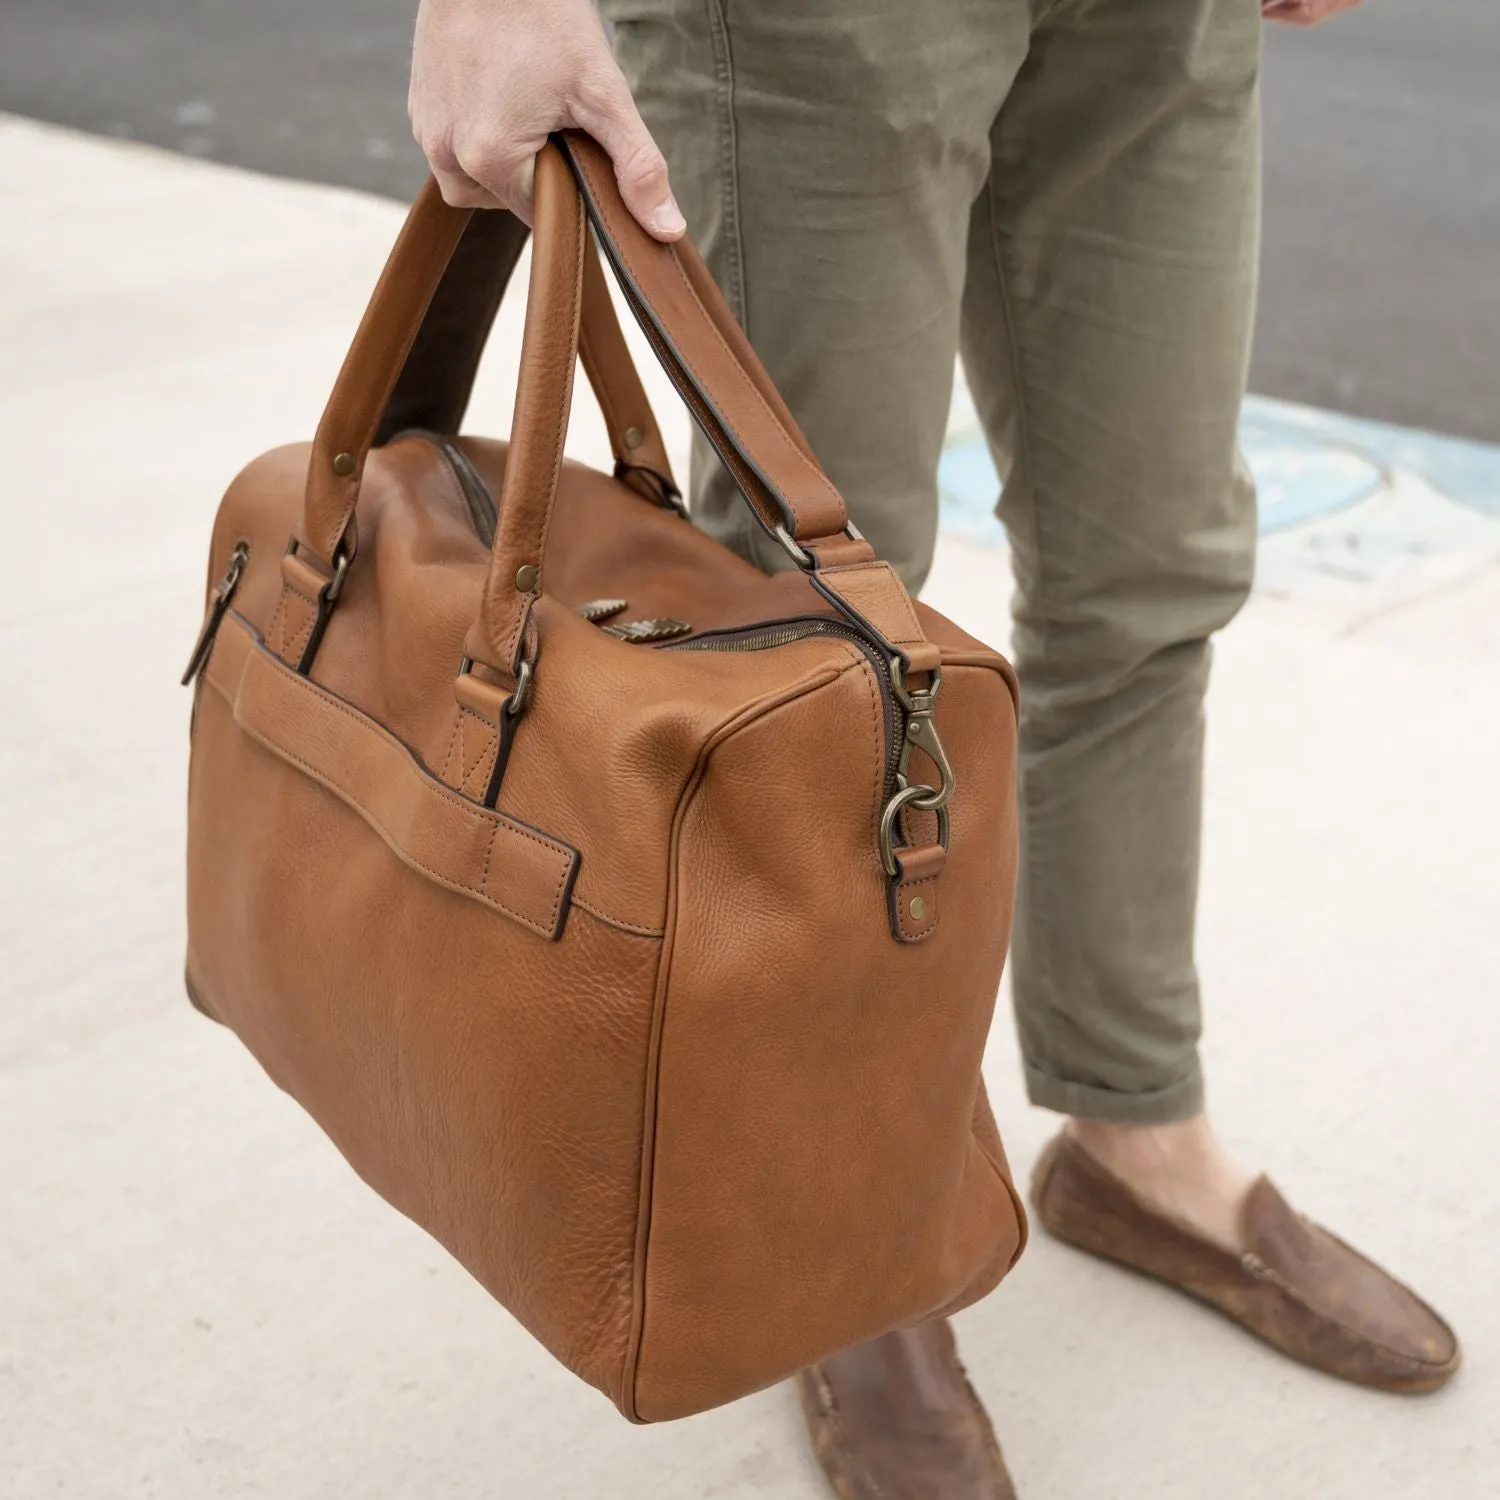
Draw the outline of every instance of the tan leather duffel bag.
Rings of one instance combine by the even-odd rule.
[[[972,1302],[992,1288],[1019,1255],[1025,1224],[981,1085],[980,1065],[1006,947],[1015,874],[1016,684],[1003,659],[909,596],[863,541],[691,247],[655,244],[628,217],[600,148],[571,134],[538,157],[535,246],[511,442],[454,438],[477,348],[521,240],[508,216],[450,210],[430,184],[412,208],[312,442],[260,457],[231,486],[215,522],[208,616],[188,674],[196,683],[189,798],[187,986],[198,1008],[232,1028],[377,1191],[439,1239],[547,1348],[637,1421],[675,1418],[739,1397],[842,1347]],[[767,577],[685,521],[587,229],[588,218],[657,354],[795,568]],[[605,475],[561,457],[579,354],[605,412],[619,466]],[[392,434],[414,411],[442,430]]]

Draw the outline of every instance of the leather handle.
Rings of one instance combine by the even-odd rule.
[[[571,131],[553,140],[565,154],[607,256],[619,275],[628,299],[669,374],[745,490],[761,522],[771,531],[781,526],[801,545],[844,536],[848,522],[842,499],[812,457],[809,447],[737,325],[695,250],[685,241],[666,246],[648,236],[623,206],[606,153],[583,134]],[[314,439],[305,503],[304,540],[319,560],[330,561],[345,539],[356,502],[363,465],[435,293],[470,221],[472,211],[449,208],[429,180],[413,206],[353,341]],[[533,267],[553,260],[539,225]]]
[[[658,476],[676,494],[676,487],[664,438],[622,332],[593,239],[586,241],[579,347],[580,359],[605,421],[617,472],[629,482],[636,482],[642,469]],[[648,482],[643,492],[659,501]]]
[[[344,361],[314,438],[305,493],[302,541],[322,565],[331,565],[341,549],[350,550],[353,538],[347,537],[367,455],[437,288],[473,212],[446,206],[435,181],[430,178],[416,199],[383,270]]]
[[[483,353],[496,316],[531,232],[524,222],[504,209],[473,212],[427,309],[376,432],[373,446],[383,446],[399,433],[414,428],[455,435],[460,431]],[[661,481],[677,492],[665,441],[626,344],[596,251],[590,244],[586,265],[579,357],[601,408],[618,473],[657,503],[661,498]]]
[[[853,567],[874,561],[871,548],[851,532],[842,498],[822,470],[696,252],[686,240],[668,246],[652,239],[625,209],[606,153],[584,134],[570,132],[554,137],[536,159],[535,238],[518,390],[490,575],[466,648],[471,658],[508,674],[519,668],[530,606],[541,589],[546,541],[561,465],[579,348],[588,254],[584,205],[629,302],[669,376],[735,475],[762,524],[798,545],[804,565]],[[303,541],[324,567],[353,549],[352,523],[364,463],[431,304],[473,213],[449,208],[429,179],[397,240],[340,372],[313,444],[304,506]]]
[[[466,655],[505,674],[515,674],[526,648],[526,624],[532,603],[545,586],[545,551],[566,434],[587,275],[586,207],[631,307],[669,376],[739,479],[743,491],[768,531],[782,530],[807,551],[807,566],[836,561],[843,567],[874,561],[867,543],[850,537],[844,502],[819,466],[690,243],[660,244],[641,229],[619,198],[612,166],[600,147],[579,133],[555,137],[536,159],[535,240],[516,404],[492,561],[478,618],[466,641]]]
[[[462,425],[481,360],[498,311],[530,234],[529,226],[506,210],[473,211],[422,319],[376,433],[373,446],[382,446],[404,430],[415,428],[456,436]]]
[[[314,439],[305,497],[303,541],[325,565],[354,540],[349,533],[368,451],[407,426],[456,430],[465,408],[483,345],[525,238],[525,230],[507,214],[451,208],[431,178],[416,199],[379,280],[337,378]],[[586,300],[587,325],[580,352],[604,413],[616,461],[650,468],[672,479],[664,443],[620,330],[604,279],[595,263]],[[640,429],[640,442],[631,444],[631,428]]]
[[[466,640],[465,655],[504,673],[514,674],[519,666],[530,607],[541,591],[546,541],[559,480],[578,356],[587,232],[582,206],[558,152],[548,145],[537,156],[534,181],[534,243],[519,372],[509,447],[498,502],[498,518],[491,562],[478,617]]]
[[[670,378],[736,479],[763,526],[773,533],[781,526],[804,550],[821,540],[837,540],[847,554],[848,516],[843,500],[814,457],[807,442],[733,316],[696,249],[686,239],[664,245],[643,230],[621,201],[609,157],[583,132],[568,131],[553,137],[571,168],[606,257],[610,261],[630,305]]]

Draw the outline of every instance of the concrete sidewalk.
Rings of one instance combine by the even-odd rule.
[[[620,1497],[624,1500],[816,1500],[825,1495],[786,1388],[669,1428],[633,1430],[533,1344],[430,1240],[379,1202],[228,1034],[196,1017],[182,996],[181,862],[188,697],[175,683],[198,623],[208,531],[219,494],[239,465],[266,446],[308,434],[400,216],[387,202],[283,183],[0,118],[0,425],[7,543],[0,558],[0,828],[4,828],[0,1062],[0,1497],[126,1500]],[[1500,1181],[1490,1163],[1500,1117],[1500,766],[1500,522],[1472,508],[1445,530],[1442,496],[1400,472],[1378,497],[1267,542],[1264,588],[1223,640],[1213,691],[1209,815],[1201,948],[1211,1014],[1207,1051],[1215,1110],[1234,1146],[1267,1166],[1302,1207],[1408,1277],[1457,1323],[1469,1364],[1448,1392],[1411,1402],[1355,1391],[1290,1365],[1186,1300],[1038,1239],[1012,1280],[959,1322],[967,1361],[994,1414],[1025,1500],[1493,1500],[1500,1495]],[[929,597],[979,634],[1004,642],[1005,560],[984,538],[947,533]],[[988,1059],[992,1094],[1018,1172],[1027,1170],[1054,1122],[1023,1104],[1011,1029],[1001,1021]],[[511,306],[473,411],[476,429],[504,431],[519,322]],[[570,450],[599,459],[603,424],[580,404]],[[652,391],[684,447],[686,423],[659,377]]]

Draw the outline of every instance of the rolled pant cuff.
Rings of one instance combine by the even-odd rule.
[[[1027,1063],[1024,1070],[1029,1100],[1035,1105],[1072,1116],[1122,1124],[1165,1124],[1189,1118],[1201,1113],[1204,1107],[1204,1085],[1202,1073],[1199,1069],[1163,1088],[1141,1092],[1122,1092],[1060,1079],[1043,1072]]]

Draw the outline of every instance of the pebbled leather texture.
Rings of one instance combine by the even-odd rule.
[[[619,421],[653,435],[622,340],[603,326],[575,176],[554,146],[538,158],[537,236],[517,420],[509,442],[463,437],[464,479],[441,446],[417,434],[373,445],[409,350],[437,358],[423,314],[468,223],[425,192],[397,245],[314,442],[278,449],[250,463],[222,500],[209,553],[210,585],[239,546],[249,552],[196,687],[188,813],[188,987],[198,1008],[232,1028],[377,1191],[439,1239],[552,1352],[636,1421],[672,1419],[745,1395],[841,1348],[974,1301],[994,1286],[1021,1253],[1026,1223],[982,1090],[980,1064],[1008,939],[1015,878],[1016,686],[1005,661],[934,612],[877,586],[880,618],[944,675],[936,719],[956,774],[946,857],[923,827],[897,848],[913,879],[942,875],[942,918],[897,934],[877,837],[899,733],[886,664],[899,647],[802,571],[766,576],[622,479],[559,458],[574,368],[588,342],[591,375],[619,397]],[[738,444],[741,467],[822,499],[814,461],[718,297],[681,267],[606,241],[606,257],[634,265],[635,295],[655,310],[662,277],[676,299],[655,327]],[[576,612],[598,599],[628,600],[622,619],[685,620],[681,638],[629,645]],[[340,539],[357,543],[320,638],[311,629]],[[495,547],[483,542],[471,504],[476,483],[499,501]],[[589,188],[595,223],[619,219],[612,177]],[[505,717],[518,685],[512,646],[531,672],[524,712]],[[470,349],[441,399],[459,410]],[[355,473],[330,477],[329,452],[355,455]],[[515,587],[521,559],[540,569],[530,588]]]

